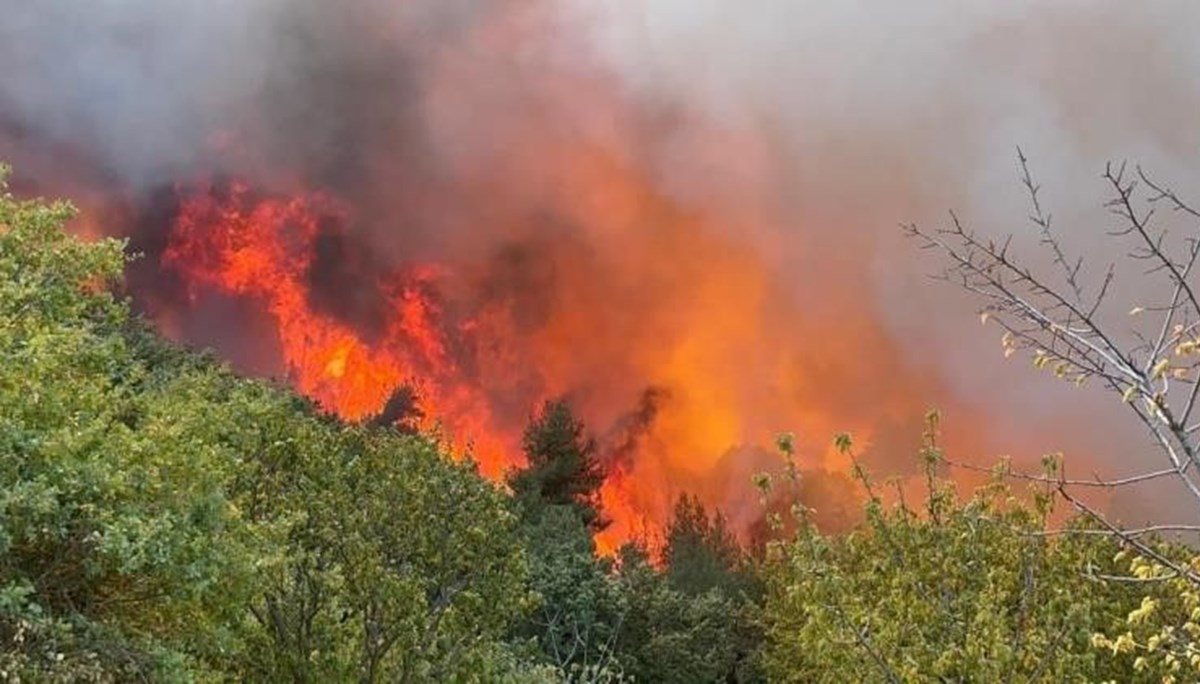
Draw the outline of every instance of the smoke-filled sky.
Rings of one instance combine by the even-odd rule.
[[[968,298],[926,278],[938,265],[900,236],[899,222],[940,223],[951,207],[979,230],[1035,244],[1017,177],[1015,148],[1028,152],[1067,245],[1111,259],[1099,174],[1108,159],[1138,160],[1185,192],[1199,179],[1200,130],[1189,117],[1200,108],[1200,5],[1186,0],[1141,3],[929,0],[919,3],[783,0],[420,0],[415,2],[286,0],[10,0],[0,3],[0,157],[11,160],[26,188],[70,194],[106,218],[99,229],[165,248],[171,220],[155,224],[156,196],[214,173],[239,177],[266,192],[326,191],[353,209],[352,240],[317,259],[337,262],[306,283],[310,305],[356,330],[368,346],[386,347],[393,311],[363,276],[434,262],[452,272],[440,292],[482,334],[456,343],[454,380],[479,385],[488,428],[508,434],[537,397],[568,393],[601,435],[620,432],[648,396],[662,398],[629,478],[650,478],[661,491],[699,488],[710,502],[737,509],[734,485],[763,463],[770,434],[794,428],[818,466],[833,429],[866,433],[878,465],[903,470],[925,407],[944,409],[950,441],[967,461],[1062,450],[1093,467],[1121,470],[1145,442],[1105,395],[1068,390],[1000,358],[996,331],[979,327]],[[261,341],[261,320],[230,312],[227,302],[185,313],[181,336],[217,347],[250,371],[283,372],[287,344]],[[180,283],[151,274],[140,296],[152,301]],[[625,492],[633,507],[654,518],[661,501]]]

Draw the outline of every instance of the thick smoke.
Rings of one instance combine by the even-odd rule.
[[[793,274],[814,269],[824,279],[830,272],[804,259],[816,251],[840,273],[832,282],[861,284],[874,291],[879,315],[913,361],[933,362],[953,394],[987,412],[1001,448],[1010,449],[1032,425],[1069,426],[1042,443],[1046,449],[1072,449],[1117,467],[1137,462],[1127,454],[1147,449],[1139,434],[1125,434],[1113,447],[1113,406],[1057,385],[1017,374],[994,353],[994,332],[967,329],[963,297],[929,285],[923,276],[938,266],[921,260],[892,227],[899,222],[943,223],[951,207],[982,232],[1014,237],[1031,252],[1038,236],[1028,223],[1028,201],[1017,180],[1016,146],[1029,153],[1062,238],[1074,252],[1091,256],[1094,276],[1123,253],[1105,233],[1114,220],[1101,209],[1106,187],[1099,177],[1107,160],[1138,162],[1186,193],[1199,179],[1200,132],[1187,119],[1200,103],[1200,49],[1188,30],[1200,19],[1200,7],[1185,1],[1133,5],[1087,2],[1015,2],[833,3],[765,1],[748,8],[718,1],[640,0],[614,3],[573,3],[594,20],[596,40],[636,97],[686,103],[708,119],[736,128],[774,131],[787,170],[774,182],[784,204],[785,228],[804,234],[780,254]],[[1137,273],[1126,273],[1118,299],[1145,301]],[[684,168],[679,185],[685,193],[696,188],[694,171]],[[721,181],[702,186],[704,193],[720,192]],[[686,130],[677,147],[689,148]]]
[[[1187,188],[1200,133],[1183,118],[1200,104],[1200,49],[1189,36],[1200,10],[1187,0],[1134,7],[1085,2],[814,3],[801,1],[627,0],[298,1],[46,0],[4,3],[0,37],[0,151],[30,189],[76,196],[98,230],[130,236],[147,257],[131,276],[141,304],[192,342],[216,345],[246,370],[284,373],[269,319],[252,305],[220,292],[192,302],[182,281],[159,266],[182,186],[244,178],[265,196],[320,189],[353,209],[350,227],[322,230],[307,277],[310,307],[352,326],[369,342],[385,339],[392,310],[377,284],[390,273],[433,262],[451,272],[434,293],[449,319],[483,326],[450,340],[459,377],[483,389],[494,426],[511,432],[541,396],[568,394],[611,447],[625,477],[647,482],[627,504],[654,520],[672,495],[694,488],[744,522],[756,516],[754,497],[741,484],[775,458],[765,451],[774,432],[797,429],[807,467],[839,469],[826,447],[832,430],[853,429],[868,437],[866,460],[892,472],[910,469],[924,408],[938,406],[948,414],[949,445],[968,461],[1062,449],[1092,464],[1117,467],[1140,437],[1090,428],[1116,409],[1002,364],[992,331],[972,327],[969,303],[923,278],[933,267],[894,228],[899,221],[938,222],[952,206],[982,230],[1028,236],[1014,158],[1018,143],[1030,152],[1068,244],[1105,255],[1098,174],[1107,158],[1133,157]],[[842,491],[833,475],[812,491]]]

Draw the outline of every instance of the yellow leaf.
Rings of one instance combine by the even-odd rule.
[[[1137,387],[1131,385],[1123,392],[1122,397],[1123,401],[1127,403],[1131,401],[1134,397],[1137,391]]]
[[[1169,366],[1169,359],[1162,359],[1151,369],[1151,374],[1154,379],[1158,379],[1162,376]]]

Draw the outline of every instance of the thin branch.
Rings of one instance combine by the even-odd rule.
[[[1116,538],[1126,543],[1144,557],[1152,559],[1167,568],[1200,587],[1200,574],[1191,569],[1168,558],[1153,547],[1143,542],[1135,536],[1128,534],[1114,525],[1104,516],[1070,494],[1065,486],[1060,486],[1058,490],[1059,494],[1080,512],[1104,527]]]
[[[893,684],[899,684],[902,680],[873,645],[870,640],[866,627],[858,628],[853,625],[840,606],[835,604],[832,607],[844,626],[852,632],[857,643],[867,652],[889,682]]]
[[[1115,196],[1105,205],[1125,223],[1111,235],[1132,237],[1135,241],[1128,258],[1150,262],[1149,274],[1164,273],[1172,283],[1170,299],[1150,309],[1163,315],[1153,339],[1133,330],[1140,344],[1123,347],[1097,318],[1113,282],[1114,265],[1108,266],[1091,306],[1083,307],[1083,288],[1078,279],[1084,260],[1070,261],[1053,231],[1023,151],[1018,150],[1023,182],[1033,206],[1031,221],[1042,230],[1042,242],[1065,277],[1069,292],[1061,292],[1013,259],[1010,250],[1011,236],[1000,244],[980,239],[951,212],[951,226],[930,233],[912,225],[905,228],[909,235],[919,237],[924,247],[938,249],[951,263],[941,277],[984,299],[988,311],[1006,332],[1008,354],[1015,348],[1035,349],[1040,367],[1052,362],[1055,373],[1079,381],[1098,376],[1110,390],[1131,401],[1131,409],[1174,467],[1153,476],[1176,475],[1200,502],[1200,486],[1188,472],[1193,463],[1200,466],[1200,454],[1192,436],[1200,424],[1187,426],[1200,398],[1200,382],[1188,377],[1188,367],[1164,365],[1170,348],[1196,329],[1200,311],[1190,277],[1200,255],[1200,240],[1191,240],[1179,262],[1168,253],[1165,231],[1151,228],[1155,210],[1139,211],[1133,202],[1136,181],[1128,179],[1125,167],[1106,166],[1104,175]],[[1200,214],[1169,190],[1151,181],[1139,168],[1139,176],[1155,193],[1149,201],[1163,201],[1195,218]],[[1181,414],[1175,415],[1169,401],[1174,380],[1187,387],[1187,401]],[[1138,476],[1122,484],[1154,478]]]
[[[1116,175],[1113,174],[1111,163],[1106,168],[1104,177],[1116,192],[1115,207],[1117,214],[1129,222],[1129,229],[1139,236],[1145,247],[1148,257],[1158,261],[1170,274],[1174,282],[1181,286],[1193,311],[1200,311],[1200,301],[1175,262],[1166,254],[1163,248],[1165,232],[1161,233],[1156,237],[1151,236],[1149,226],[1152,210],[1139,218],[1132,204],[1134,182],[1123,183],[1124,164]]]
[[[1043,475],[1037,475],[1007,470],[1001,470],[994,467],[988,468],[960,462],[945,460],[946,464],[952,467],[1000,476],[1011,479],[1029,481],[1047,484],[1103,488],[1113,488],[1178,475],[1179,469],[1171,468],[1113,480],[1106,480],[1096,477],[1092,480],[1072,479],[1064,479]]]
[[[1072,290],[1077,304],[1083,304],[1083,294],[1077,278],[1082,262],[1080,258],[1073,267],[1068,263],[1060,242],[1051,232],[1051,216],[1043,212],[1039,196],[1041,186],[1035,184],[1030,171],[1027,158],[1019,146],[1017,151],[1021,172],[1021,181],[1028,193],[1034,212],[1030,219],[1040,230],[1042,234],[1041,242],[1050,248],[1054,257],[1054,261],[1063,271],[1065,280]]]
[[[1121,529],[1122,534],[1134,537],[1156,534],[1180,532],[1200,533],[1200,525],[1164,524],[1137,528]],[[1027,533],[1028,536],[1040,536],[1044,537],[1057,536],[1111,536],[1111,532],[1107,530],[1062,528],[1058,529],[1037,531]]]
[[[1163,576],[1146,577],[1144,578],[1121,575],[1116,575],[1100,573],[1092,573],[1088,572],[1083,574],[1084,578],[1100,580],[1107,582],[1113,582],[1133,584],[1157,584],[1172,580],[1179,576],[1172,572]]]

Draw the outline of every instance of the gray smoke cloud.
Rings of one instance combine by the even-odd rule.
[[[142,182],[169,175],[176,168],[193,163],[204,147],[204,139],[234,104],[261,83],[265,55],[260,43],[272,12],[271,2],[221,0],[211,3],[102,0],[86,3],[52,0],[42,3],[5,2],[3,8],[4,20],[0,27],[6,73],[0,84],[4,120],[27,131],[69,142],[84,142],[117,174]]]
[[[1190,29],[1200,24],[1200,6],[1186,1],[1132,4],[1105,2],[809,2],[790,0],[733,3],[716,0],[645,0],[613,3],[574,2],[573,9],[592,20],[593,38],[638,98],[682,101],[719,125],[773,130],[786,171],[777,180],[783,220],[806,235],[797,252],[783,251],[784,270],[815,249],[844,269],[837,286],[872,288],[882,317],[915,364],[926,365],[947,382],[950,393],[994,416],[992,444],[1008,450],[1028,431],[1044,431],[1044,448],[1083,457],[1082,466],[1135,472],[1152,449],[1133,419],[1100,392],[1080,393],[999,360],[996,332],[973,326],[969,298],[924,278],[938,267],[899,237],[897,222],[942,223],[951,207],[984,234],[1015,236],[1019,250],[1041,266],[1026,198],[1017,181],[1016,146],[1028,152],[1063,241],[1073,252],[1090,256],[1096,279],[1107,262],[1121,259],[1122,249],[1103,233],[1113,222],[1101,208],[1107,189],[1098,177],[1108,160],[1140,162],[1186,195],[1198,185],[1200,130],[1188,120],[1200,103],[1200,48]],[[1124,270],[1114,302],[1117,308],[1153,294],[1138,273]],[[1147,513],[1136,501],[1126,501],[1131,516]]]

